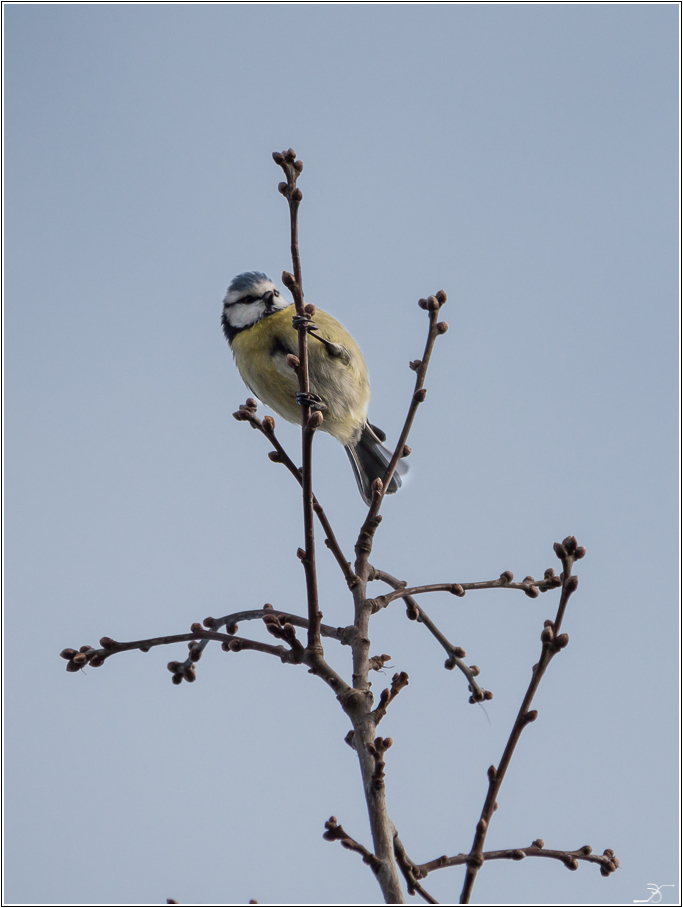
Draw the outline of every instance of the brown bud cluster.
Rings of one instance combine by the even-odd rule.
[[[577,546],[577,539],[573,536],[568,536],[563,540],[562,545],[568,555],[573,557],[575,554]]]
[[[66,648],[60,652],[60,656],[67,661],[66,671],[73,673],[78,671],[89,664],[93,667],[99,667],[104,663],[106,656],[89,645],[84,645],[77,651],[71,648]],[[113,645],[115,641],[111,641]]]

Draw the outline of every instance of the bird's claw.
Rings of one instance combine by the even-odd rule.
[[[295,315],[292,319],[292,323],[294,328],[298,330],[301,327],[305,327],[309,331],[313,330],[317,330],[317,326],[312,323],[307,315]]]
[[[323,411],[327,410],[327,407],[324,403],[319,395],[313,393],[297,392],[295,398],[298,405],[308,405],[312,410]]]

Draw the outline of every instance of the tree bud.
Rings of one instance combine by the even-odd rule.
[[[443,290],[439,290],[435,295],[441,306],[445,304],[447,300],[447,293]]]
[[[445,334],[448,330],[449,326],[447,322],[442,321],[437,323],[436,327],[439,334],[441,335]]]
[[[277,151],[272,153],[272,157],[275,163],[279,165],[281,165],[284,161],[284,155]]]
[[[577,545],[577,539],[573,536],[568,536],[563,540],[562,544],[566,551],[570,556],[574,555]]]
[[[577,575],[570,575],[566,580],[564,584],[564,589],[569,593],[575,592],[578,587],[579,580]]]

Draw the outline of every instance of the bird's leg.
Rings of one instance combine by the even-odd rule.
[[[298,405],[302,405],[306,404],[313,410],[323,411],[327,410],[327,406],[324,403],[319,395],[312,393],[297,392],[295,396]]]
[[[333,357],[338,358],[346,365],[350,362],[350,355],[346,348],[339,344],[333,343],[314,333],[316,326],[309,326],[308,331],[309,335],[316,339],[324,345],[329,355]]]
[[[317,326],[311,322],[308,316],[303,316],[295,315],[292,319],[294,329],[297,330],[301,327],[305,328],[309,335],[324,345],[329,355],[335,358],[339,358],[347,366],[351,358],[346,348],[339,344],[331,342],[317,334],[315,332],[319,330]]]

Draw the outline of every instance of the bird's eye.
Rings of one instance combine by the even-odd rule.
[[[274,296],[278,296],[280,295],[278,290],[276,288],[273,292]]]

